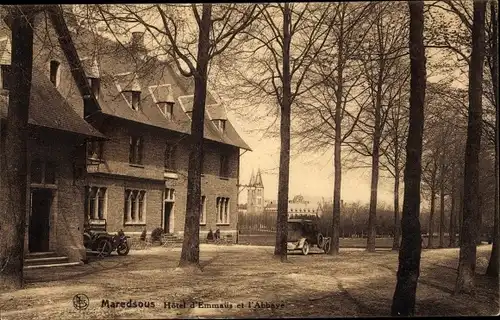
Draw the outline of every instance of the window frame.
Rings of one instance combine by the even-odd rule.
[[[100,140],[90,140],[92,141],[87,141],[87,159],[103,161],[104,141]],[[95,157],[93,156],[96,155]]]
[[[147,191],[142,189],[128,189],[128,188],[124,190],[124,204],[123,221],[123,225],[146,225],[147,201]]]
[[[205,225],[207,224],[206,205],[206,201],[207,197],[204,195],[202,195],[201,198],[201,203],[200,220],[200,225]]]
[[[90,185],[85,187],[86,190],[85,195],[85,215],[87,220],[92,224],[104,224],[107,218],[107,210],[108,194],[107,187],[101,186]]]
[[[227,179],[230,177],[229,160],[229,154],[224,152],[219,155],[219,177],[222,178]]]
[[[61,62],[57,60],[50,60],[49,65],[49,78],[51,82],[56,88],[59,86],[60,82],[60,74]]]
[[[1,65],[2,83],[2,89],[6,90],[10,90],[11,85],[11,81],[10,80],[12,71],[12,67],[11,65],[3,64]]]
[[[177,145],[174,143],[167,141],[165,146],[164,159],[164,170],[167,172],[177,172],[176,160],[177,150]]]
[[[142,136],[132,135],[130,135],[129,146],[129,164],[132,165],[139,166],[143,166],[143,158],[144,140]]]
[[[221,196],[216,198],[216,225],[229,225],[230,223],[230,198],[228,197],[223,197]]]
[[[53,189],[57,188],[58,180],[58,166],[56,162],[49,160],[43,160],[39,158],[35,158],[30,161],[30,168],[29,166],[30,173],[30,185],[34,187],[45,187]],[[33,169],[36,162],[40,164],[39,168],[40,180],[35,182],[33,180]],[[53,182],[47,182],[47,168],[50,164],[53,169],[53,176],[54,178]]]

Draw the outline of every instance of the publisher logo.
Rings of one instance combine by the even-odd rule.
[[[84,310],[88,308],[89,304],[89,298],[84,294],[76,294],[73,298],[73,305],[75,309],[80,310]]]

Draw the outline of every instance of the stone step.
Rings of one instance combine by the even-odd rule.
[[[57,257],[57,253],[51,251],[49,252],[37,252],[29,253],[25,255],[25,259],[38,258],[55,257]]]
[[[53,257],[30,258],[26,258],[24,264],[27,266],[41,265],[52,264],[67,263],[68,261],[68,257],[64,256],[55,256]]]
[[[77,262],[70,262],[62,263],[48,264],[34,265],[26,266],[25,265],[24,270],[29,270],[47,268],[58,268],[67,267],[78,266],[83,265],[83,262],[81,261]]]

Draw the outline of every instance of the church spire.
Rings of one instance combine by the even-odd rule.
[[[260,167],[257,172],[257,174],[255,178],[254,185],[257,187],[263,187],[262,177],[261,176],[261,172]]]
[[[255,182],[255,174],[253,169],[252,172],[249,183],[250,188],[251,187],[253,187]]]

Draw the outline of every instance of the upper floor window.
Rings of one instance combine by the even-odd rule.
[[[143,141],[144,140],[140,137],[135,136],[131,136],[130,139],[129,161],[129,163],[134,164],[142,164]]]
[[[169,171],[170,170],[175,171],[176,169],[175,156],[176,158],[176,145],[171,143],[167,142],[165,149],[165,162],[164,167],[165,165],[165,170]]]
[[[36,184],[49,184],[53,185],[56,184],[56,170],[57,168],[55,163],[48,161],[43,161],[36,159],[31,162],[31,176],[30,174],[31,183]]]
[[[220,157],[220,163],[219,176],[222,177],[228,177],[229,175],[229,160],[227,155],[225,154],[221,154]]]
[[[102,141],[90,141],[88,142],[87,143],[87,158],[89,159],[102,160],[103,158],[103,148],[104,142]]]
[[[10,89],[10,84],[11,66],[9,65],[1,65],[2,86],[3,89],[8,90]]]
[[[59,84],[59,80],[60,64],[59,62],[55,60],[51,60],[50,63],[50,81],[57,87]]]

